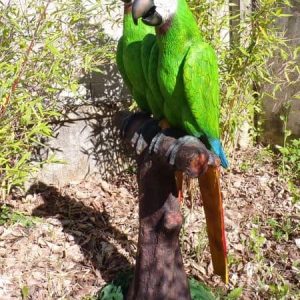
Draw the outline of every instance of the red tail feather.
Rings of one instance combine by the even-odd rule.
[[[219,167],[215,167],[209,166],[208,170],[203,176],[199,177],[199,181],[200,189],[202,197],[206,220],[207,226],[207,230],[214,271],[216,274],[220,275],[225,283],[228,283],[228,276],[227,255],[224,220],[223,205],[221,190],[220,185],[220,172]]]

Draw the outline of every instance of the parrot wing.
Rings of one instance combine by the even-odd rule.
[[[130,92],[132,93],[132,85],[126,73],[124,65],[123,56],[123,52],[124,46],[123,37],[121,37],[118,42],[117,48],[116,59],[117,65],[120,73],[126,86],[127,86]]]
[[[155,119],[160,119],[164,117],[164,99],[159,86],[157,74],[158,69],[159,49],[158,44],[154,43],[152,48],[151,49],[149,64],[148,71],[148,84],[151,91],[152,97],[151,99],[152,109],[153,114]]]
[[[142,42],[141,52],[141,56],[142,66],[146,82],[148,82],[149,78],[148,77],[148,72],[150,57],[151,51],[154,44],[156,40],[156,38],[154,34],[147,34],[144,38]]]
[[[190,133],[199,136],[199,133],[203,133],[208,137],[219,138],[219,87],[218,72],[217,59],[214,51],[209,44],[202,42],[198,42],[191,46],[187,54],[184,62],[183,71],[184,90],[187,102],[192,118],[188,118],[185,122],[189,122],[188,127],[194,130]]]

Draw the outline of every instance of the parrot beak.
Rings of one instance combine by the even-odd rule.
[[[138,19],[142,17],[143,22],[147,25],[153,26],[157,26],[161,24],[162,22],[162,17],[157,13],[155,5],[153,0],[135,0],[132,7],[132,14],[134,22],[137,26],[138,20]]]
[[[139,18],[144,17],[145,14],[153,7],[154,7],[154,3],[153,0],[135,0],[132,7],[132,14],[134,22],[137,26],[138,20]]]

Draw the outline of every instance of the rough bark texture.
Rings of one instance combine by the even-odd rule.
[[[153,160],[147,152],[138,158],[139,209],[140,222],[138,248],[134,279],[127,298],[131,300],[137,299],[170,300],[180,299],[184,300],[191,299],[188,284],[187,277],[184,270],[179,244],[179,234],[182,223],[182,217],[180,211],[178,202],[174,172],[170,166],[163,162],[157,159]]]
[[[168,162],[167,153],[170,146],[177,141],[180,134],[173,132],[175,136],[165,135],[161,140],[160,145],[154,154],[150,154],[147,146],[137,158],[138,168],[139,202],[139,216],[140,224],[139,231],[138,248],[134,278],[127,296],[128,300],[191,300],[187,277],[185,273],[179,243],[179,235],[183,220],[180,211],[175,176],[175,170],[187,172],[190,176],[197,177],[206,170],[211,156],[203,144],[196,139],[179,147],[173,167]],[[153,138],[159,131],[157,124],[153,123],[156,130],[147,128],[144,132],[140,130],[150,120],[149,116],[141,114],[134,115],[126,124],[124,130],[124,121],[131,115],[121,114],[116,119],[118,127],[123,129],[123,137],[128,141],[132,142],[137,134],[142,135],[145,142],[149,146]]]

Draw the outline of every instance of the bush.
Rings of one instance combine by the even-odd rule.
[[[228,9],[228,1],[224,0],[188,0],[197,18],[199,27],[203,32],[204,38],[211,43],[218,53],[221,85],[221,125],[224,145],[228,148],[236,145],[236,134],[245,121],[254,129],[255,117],[260,112],[262,100],[266,95],[276,98],[276,93],[284,87],[294,83],[289,75],[293,72],[300,73],[295,59],[300,48],[293,51],[288,46],[282,29],[277,28],[278,19],[288,16],[282,12],[291,5],[289,0],[262,0],[252,1],[253,9],[248,8],[240,13],[233,3],[237,3],[239,1],[230,1],[230,9]],[[273,73],[271,61],[275,58],[282,66],[280,74]],[[271,85],[271,92],[266,89],[265,85]],[[258,125],[255,130],[260,130]],[[257,133],[252,130],[253,135]]]
[[[112,56],[113,51],[110,43],[105,43],[98,16],[103,15],[97,0],[85,1],[84,6],[80,0],[52,1],[33,0],[20,2],[15,0],[7,1],[0,0],[0,166],[0,188],[4,197],[10,191],[12,186],[22,186],[27,177],[40,166],[29,164],[36,152],[37,147],[46,146],[41,142],[53,134],[51,121],[59,117],[63,107],[60,102],[65,94],[71,99],[78,94],[78,78],[85,73],[95,70],[108,58]],[[248,10],[240,19],[236,14],[236,9],[233,5],[229,13],[227,0],[187,0],[196,16],[205,39],[211,43],[218,53],[220,71],[222,108],[221,115],[221,125],[224,144],[227,148],[235,145],[237,132],[242,125],[246,121],[254,126],[254,115],[260,111],[261,100],[265,95],[263,86],[270,83],[273,88],[269,94],[273,98],[282,87],[293,83],[289,76],[290,72],[299,72],[294,59],[298,54],[299,48],[292,52],[286,45],[285,35],[276,28],[278,18],[285,17],[282,7],[291,5],[288,0],[262,0],[252,1],[256,6],[252,13]],[[282,61],[281,74],[273,74],[269,61],[276,56]],[[120,5],[119,1],[112,1],[110,5]],[[228,34],[230,22],[234,25]],[[109,8],[105,14],[109,17]]]
[[[42,140],[51,136],[53,132],[50,121],[58,117],[63,109],[61,102],[63,95],[74,96],[78,95],[78,78],[100,66],[107,57],[111,55],[112,51],[109,43],[103,44],[104,37],[100,29],[98,16],[101,15],[100,6],[95,0],[93,4],[86,2],[84,6],[80,0],[52,1],[33,0],[29,1],[0,1],[0,147],[0,189],[3,198],[11,190],[12,186],[22,186],[28,175],[36,170],[39,166],[30,163],[38,147],[43,146]]]

